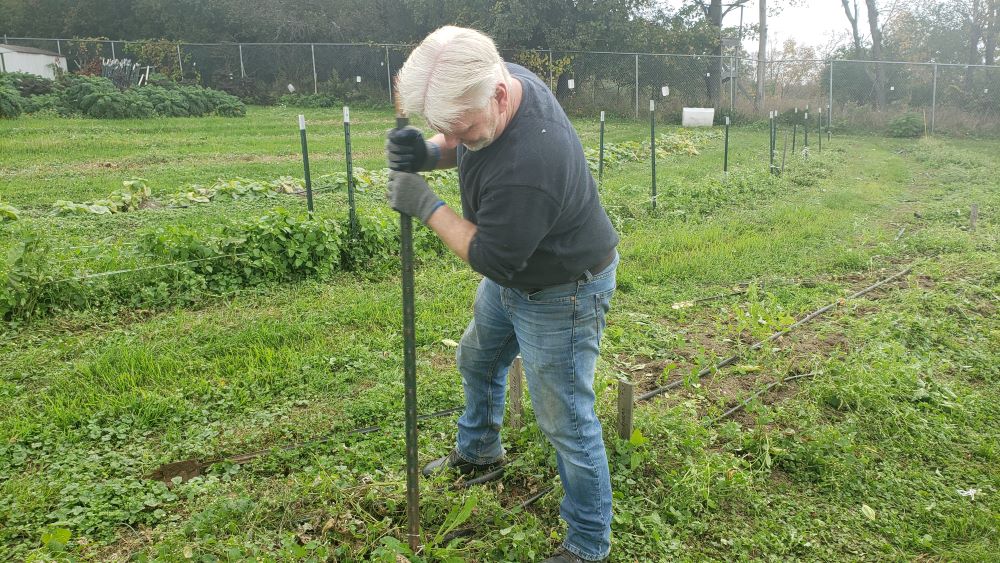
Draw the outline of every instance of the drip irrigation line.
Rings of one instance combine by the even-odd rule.
[[[711,422],[714,423],[729,417],[743,409],[760,396],[768,392],[775,387],[781,384],[809,377],[816,375],[821,372],[812,372],[808,373],[787,377],[775,382],[771,383],[764,388],[754,393],[743,401],[712,420]]]
[[[248,255],[250,253],[239,253],[237,254],[223,255],[164,264],[159,264],[129,269],[125,269],[102,272],[71,277],[48,282],[50,284],[55,284],[73,281],[79,281],[128,273],[165,268],[194,263],[220,259],[236,257]]]
[[[551,492],[555,489],[555,485],[549,485],[530,497],[519,503],[516,507],[504,510],[505,515],[512,515],[530,506]],[[446,544],[454,539],[471,536],[475,535],[479,529],[472,527],[465,527],[451,532],[445,535],[442,541]]]
[[[795,329],[811,321],[837,306],[847,299],[855,299],[864,295],[911,272],[915,266],[914,264],[909,266],[902,271],[869,286],[851,295],[845,299],[840,299],[818,309],[783,330],[776,332],[767,338],[757,342],[747,349],[747,352],[758,350],[765,345],[778,339],[788,334]],[[742,358],[743,354],[738,352],[715,365],[703,369],[696,374],[695,379],[701,379],[714,372],[733,364]],[[636,402],[645,401],[683,385],[685,378],[681,378],[637,397]]]

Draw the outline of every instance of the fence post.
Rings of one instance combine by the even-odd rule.
[[[57,39],[56,38],[57,53],[60,55],[62,55],[61,48],[61,40]]]
[[[638,119],[639,107],[639,55],[635,53],[635,119]]]
[[[315,55],[315,43],[310,43],[311,49],[312,64],[314,83],[314,94],[318,94],[318,78],[316,66]]]
[[[178,61],[179,68],[180,72],[180,79],[183,80],[184,74],[180,46],[179,42],[176,46],[176,50]]]
[[[391,75],[390,62],[389,52],[388,45],[384,46],[385,52],[385,62],[387,77],[388,92],[390,105],[394,104],[393,103],[393,87]]]
[[[6,69],[4,55],[3,53],[0,53],[0,72],[6,72]]]
[[[931,124],[930,131],[933,136],[935,128],[936,112],[936,100],[937,88],[938,68],[938,64],[935,62],[933,70],[932,104],[931,119]]]
[[[244,64],[242,44],[239,44],[239,57],[240,61],[241,79],[247,78],[246,76]]]
[[[548,75],[550,90],[555,94],[556,89],[553,83],[553,67],[552,52],[550,48],[548,51]]]
[[[117,59],[115,50],[114,41],[109,41],[111,49],[112,60],[113,59]]]
[[[833,95],[834,75],[834,64],[835,62],[832,58],[830,61],[830,72],[829,95],[829,104],[828,127],[828,131],[832,130],[833,103],[834,101]]]

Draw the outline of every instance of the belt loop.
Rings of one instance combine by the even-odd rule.
[[[584,283],[588,283],[591,282],[594,276],[591,272],[590,270],[585,270],[584,273],[585,278]]]

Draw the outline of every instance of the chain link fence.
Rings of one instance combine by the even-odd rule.
[[[883,131],[896,119],[904,116],[924,122],[927,133],[1000,135],[1000,66],[834,60],[773,60],[762,64],[750,57],[724,56],[502,49],[505,60],[516,62],[539,74],[571,115],[597,115],[600,111],[622,118],[646,116],[649,100],[655,100],[658,119],[679,124],[683,107],[716,108],[716,122],[729,115],[735,125],[764,120],[771,110],[782,113],[809,108],[814,120],[822,110],[824,124],[838,131]],[[194,82],[272,103],[285,93],[326,94],[349,103],[392,104],[393,96],[392,79],[413,48],[405,45],[303,43],[293,44],[231,43],[227,44],[175,44],[167,50],[160,49],[159,71]],[[120,41],[4,37],[4,42],[52,51],[66,57],[70,71],[89,70],[103,58],[137,58],[136,44]]]

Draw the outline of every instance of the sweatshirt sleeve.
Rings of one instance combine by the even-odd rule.
[[[562,206],[549,194],[537,187],[518,185],[493,186],[482,196],[477,214],[477,232],[472,240],[469,251],[469,261],[474,270],[494,280],[508,281],[527,266],[527,260],[534,253],[540,242],[552,229],[559,217]]]

